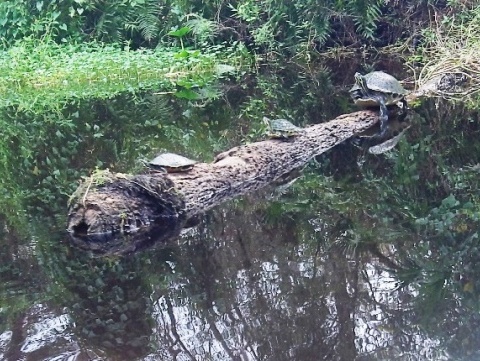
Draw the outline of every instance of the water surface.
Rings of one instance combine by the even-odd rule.
[[[403,142],[394,151],[382,156],[367,155],[346,143],[311,162],[296,182],[288,186],[278,184],[227,203],[207,213],[196,227],[186,230],[176,242],[125,257],[94,257],[71,246],[65,233],[66,193],[47,182],[36,183],[36,171],[25,175],[25,184],[37,184],[34,190],[51,198],[37,195],[25,203],[24,218],[5,210],[1,219],[1,253],[0,360],[402,360],[474,360],[480,357],[478,298],[478,184],[473,176],[477,173],[478,128],[460,122],[456,133],[447,127],[431,131],[430,123],[442,124],[451,110],[433,112],[427,107]],[[257,137],[261,126],[246,123],[245,108],[237,109],[230,102],[223,112],[224,100],[203,109],[186,109],[180,117],[159,122],[128,123],[121,117],[103,119],[99,129],[103,135],[84,142],[66,167],[71,170],[102,166],[125,171],[139,169],[142,159],[162,148],[208,160],[216,153],[243,140]],[[46,148],[38,157],[55,159],[55,152]],[[168,111],[178,114],[179,104],[164,105]]]

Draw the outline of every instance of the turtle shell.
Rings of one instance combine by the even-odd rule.
[[[154,159],[149,162],[149,166],[153,168],[159,168],[164,169],[168,172],[176,172],[187,171],[191,169],[198,161],[193,160],[177,154],[173,153],[164,153],[157,155]]]
[[[381,71],[376,71],[363,75],[356,73],[355,76],[355,85],[350,89],[350,93],[356,104],[368,106],[378,105],[377,97],[382,96],[384,97],[386,105],[392,105],[403,99],[407,92],[402,86],[398,80],[389,74]]]
[[[270,134],[268,135],[272,138],[287,138],[303,133],[304,129],[296,126],[289,121],[285,119],[277,119],[271,120],[265,117],[264,116],[264,121],[268,122]]]

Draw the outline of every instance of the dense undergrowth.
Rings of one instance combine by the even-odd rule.
[[[187,25],[193,30],[189,40],[197,44],[204,42],[217,43],[225,41],[246,43],[252,48],[288,51],[292,56],[298,54],[303,49],[320,49],[324,47],[357,45],[365,42],[377,46],[391,44],[402,38],[410,36],[422,27],[422,23],[435,11],[446,12],[462,7],[464,2],[429,0],[386,1],[374,0],[327,0],[320,2],[310,0],[299,2],[271,0],[259,2],[251,0],[229,1],[210,0],[206,1],[188,0],[175,1],[171,0],[83,1],[78,0],[56,1],[42,0],[34,2],[23,0],[7,0],[0,4],[0,35],[6,47],[27,36],[41,37],[45,33],[52,34],[58,42],[85,41],[95,40],[109,43],[130,44],[132,48],[144,47],[154,47],[160,44],[170,44],[174,39],[168,36],[171,30]]]

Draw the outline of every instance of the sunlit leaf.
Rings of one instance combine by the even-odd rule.
[[[176,97],[191,100],[196,100],[200,98],[200,95],[197,93],[189,89],[183,89],[181,90],[176,92],[175,95]]]
[[[176,37],[182,37],[189,33],[192,30],[188,27],[183,27],[174,31],[170,31],[168,34],[168,35]]]
[[[177,59],[183,58],[187,58],[191,55],[190,54],[189,52],[185,50],[182,50],[180,51],[173,56]]]

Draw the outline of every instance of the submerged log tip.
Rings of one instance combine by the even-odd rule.
[[[113,179],[109,182],[96,187],[90,187],[80,186],[77,192],[76,202],[72,202],[69,210],[67,224],[67,231],[73,243],[81,248],[105,254],[123,254],[142,248],[145,244],[150,242],[153,236],[147,236],[150,231],[155,230],[155,242],[163,243],[179,235],[187,220],[187,216],[185,212],[185,201],[183,195],[175,189],[173,182],[162,173],[142,174],[129,178]]]
[[[163,207],[160,211],[155,219],[142,218],[142,214],[134,215],[119,214],[115,216],[101,217],[99,215],[100,210],[84,210],[83,217],[74,215],[69,220],[67,226],[67,231],[73,244],[82,249],[92,251],[97,254],[106,255],[117,255],[130,253],[149,246],[153,244],[164,244],[178,237],[182,229],[187,222],[184,212],[172,212],[171,207]]]

